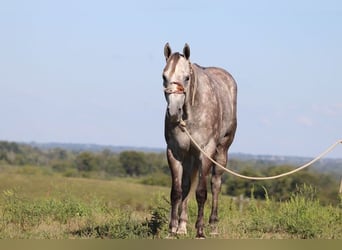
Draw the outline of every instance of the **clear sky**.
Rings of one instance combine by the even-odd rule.
[[[0,2],[0,140],[27,142],[59,142],[166,148],[163,133],[165,105],[161,76],[164,65],[163,46],[168,41],[174,51],[181,51],[186,41],[191,47],[191,61],[204,66],[219,66],[229,71],[238,82],[238,130],[230,152],[282,155],[314,156],[342,137],[342,1],[323,0],[259,1],[199,1],[135,1],[131,0],[113,1],[96,0],[20,1],[13,0]],[[342,158],[342,145],[328,156]]]

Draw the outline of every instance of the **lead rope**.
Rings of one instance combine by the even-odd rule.
[[[235,176],[246,179],[253,180],[268,180],[275,179],[290,175],[302,170],[306,168],[316,162],[322,158],[336,147],[337,145],[342,144],[342,140],[338,140],[315,158],[309,162],[293,170],[278,175],[266,177],[254,177],[242,175],[231,170],[226,168],[216,161],[209,156],[194,139],[189,132],[186,127],[186,123],[182,120],[181,120],[179,126],[180,124],[181,129],[185,132],[194,145],[213,163],[225,171]]]

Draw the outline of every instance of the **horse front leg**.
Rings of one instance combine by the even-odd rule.
[[[171,216],[169,225],[169,229],[171,236],[172,236],[176,235],[178,227],[179,217],[178,213],[180,204],[181,204],[182,200],[182,172],[183,174],[182,164],[177,160],[175,158],[171,150],[167,148],[167,157],[172,178],[172,184],[170,196],[171,204]]]
[[[189,156],[184,159],[183,166],[182,187],[182,200],[181,207],[179,224],[177,232],[177,234],[187,234],[188,210],[188,204],[189,194],[191,187],[192,182],[196,177],[197,169],[194,169],[193,158],[192,156]]]
[[[204,213],[204,209],[205,203],[207,199],[207,178],[212,166],[212,162],[205,155],[201,154],[199,158],[198,172],[199,174],[198,185],[196,191],[196,198],[198,206],[198,214],[196,224],[197,233],[196,238],[205,238],[204,231],[204,218],[203,220]],[[207,154],[212,157],[214,156],[216,149],[216,145],[212,142],[207,144],[207,145],[204,149]]]
[[[211,229],[211,234],[214,235],[218,234],[218,230],[217,225],[219,220],[218,217],[218,207],[219,195],[221,191],[222,179],[222,175],[225,171],[223,169],[215,165],[214,165],[212,169],[211,184],[212,200],[212,204],[211,213],[209,218],[209,222]],[[227,137],[223,139],[222,145],[219,145],[217,148],[216,156],[215,160],[221,165],[225,167],[226,167],[227,161],[227,156],[228,146],[231,142],[229,137]]]
[[[196,238],[205,238],[204,229],[204,211],[205,203],[207,199],[207,178],[211,168],[212,164],[208,158],[202,155],[198,171],[199,176],[198,181],[198,185],[196,191],[196,199],[198,207],[198,214],[196,223],[196,227],[197,231]],[[209,149],[209,147],[206,148]],[[214,153],[210,154],[211,155]]]

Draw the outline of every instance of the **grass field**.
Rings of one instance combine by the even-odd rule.
[[[139,179],[122,178],[107,180],[101,180],[82,178],[69,178],[60,176],[50,171],[28,166],[29,167],[0,167],[0,212],[1,216],[0,227],[0,239],[64,239],[79,238],[140,239],[165,238],[167,234],[169,206],[168,202],[169,188],[139,184]],[[321,239],[342,239],[342,229],[341,206],[322,206],[312,196],[313,190],[309,187],[303,187],[301,191],[288,201],[280,203],[269,200],[263,202],[252,199],[248,202],[240,204],[228,196],[220,196],[220,210],[219,235],[212,236],[207,232],[207,238],[214,237],[228,239],[289,239],[298,238]],[[194,238],[195,234],[194,226],[197,211],[196,202],[192,198],[189,205],[189,214],[188,235],[179,238]],[[205,215],[207,220],[211,202],[207,202]]]

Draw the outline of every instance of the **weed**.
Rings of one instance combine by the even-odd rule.
[[[304,185],[299,188],[297,193],[292,195],[289,201],[280,204],[280,214],[282,215],[279,219],[279,223],[283,229],[292,234],[298,235],[299,237],[304,239],[313,238],[332,238],[339,237],[336,235],[342,235],[341,222],[341,211],[337,208],[332,208],[331,206],[325,207],[321,206],[315,196],[315,190],[310,186]]]
[[[62,224],[68,223],[72,219],[74,218],[87,216],[91,214],[91,209],[86,205],[72,197],[67,197],[61,200],[51,199],[32,200],[22,197],[14,190],[4,190],[2,196],[3,200],[2,215],[2,228],[4,228],[11,224],[19,229],[20,231],[25,232],[38,227],[42,222],[46,223],[48,221],[57,221]]]
[[[155,208],[151,209],[151,218],[146,220],[145,225],[147,225],[148,229],[148,233],[154,238],[160,238],[164,236],[160,234],[163,232],[167,232],[168,228],[168,223],[169,217],[168,219],[169,211],[169,205],[166,201],[164,197],[157,196],[155,204],[156,202]]]
[[[113,213],[113,216],[108,220],[100,224],[96,224],[90,223],[84,227],[74,231],[71,231],[71,234],[83,238],[98,238],[121,239],[132,239],[147,238],[149,235],[149,229],[146,223],[134,218],[133,211],[116,209]]]

